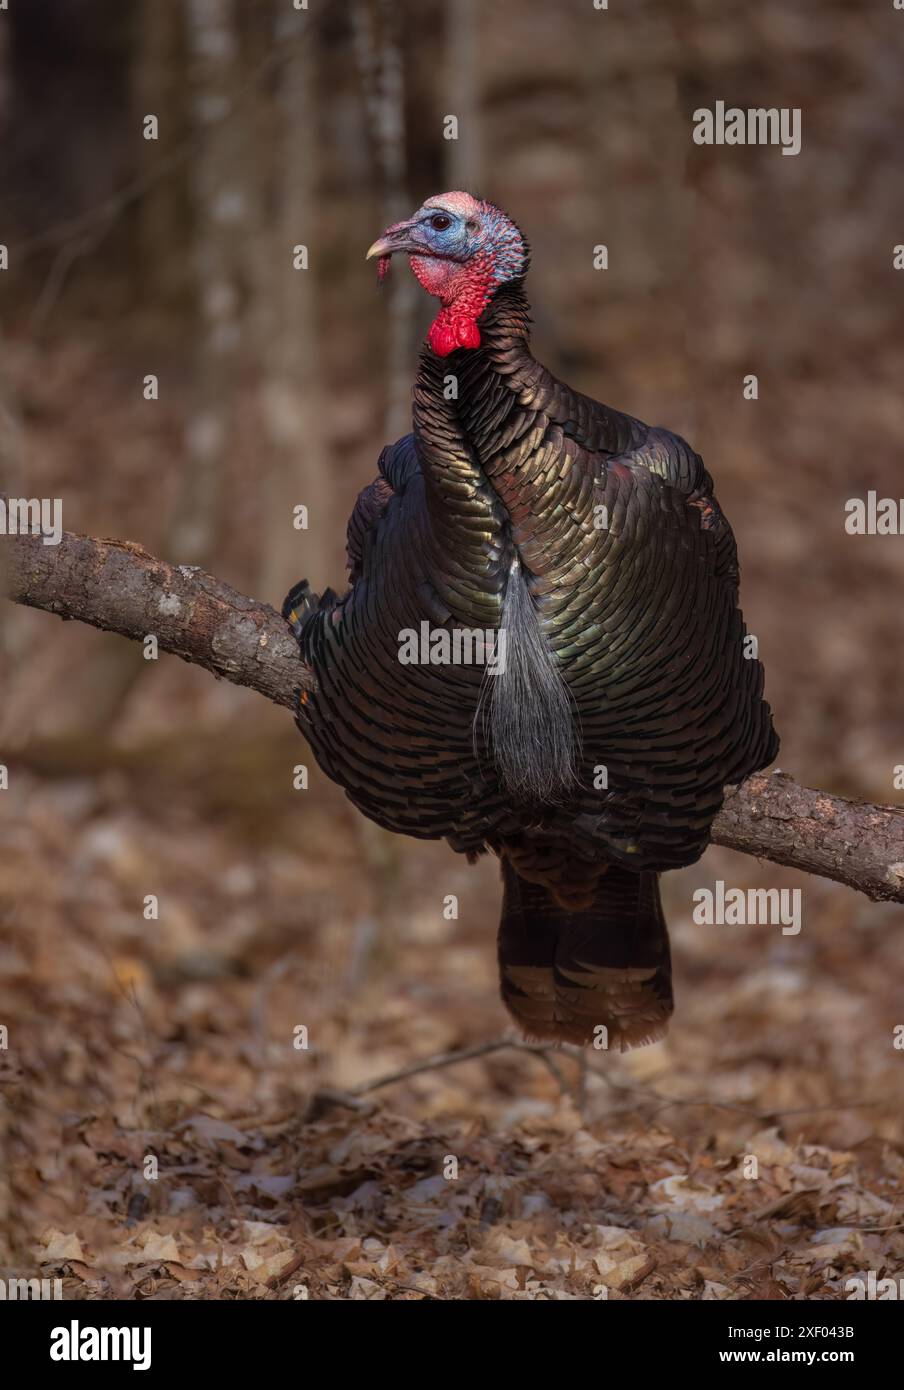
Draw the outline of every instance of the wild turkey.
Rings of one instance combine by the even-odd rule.
[[[775,758],[777,745],[759,663],[745,648],[735,543],[701,459],[683,439],[579,395],[531,356],[524,281],[530,252],[521,231],[498,207],[459,191],[430,198],[410,220],[391,226],[369,250],[383,277],[393,254],[406,253],[418,282],[442,302],[421,354],[414,390],[413,433],[382,450],[378,479],[361,493],[348,527],[349,591],[319,599],[302,582],[283,606],[318,684],[299,709],[299,722],[321,766],[364,814],[395,832],[447,841],[471,859],[490,849],[500,858],[505,889],[498,943],[502,999],[528,1037],[623,1048],[660,1038],[672,1009],[670,947],[660,904],[658,873],[694,862],[704,849],[726,785],[737,783]],[[498,672],[465,658],[445,664],[399,660],[410,633],[426,633],[436,650],[468,630],[502,634],[496,652]]]

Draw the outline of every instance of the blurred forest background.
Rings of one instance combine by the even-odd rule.
[[[0,239],[10,250],[0,281],[0,491],[62,499],[66,529],[133,539],[169,561],[198,564],[274,606],[299,576],[342,587],[345,520],[385,441],[405,433],[417,347],[432,310],[401,263],[378,294],[367,245],[429,194],[462,186],[500,203],[531,238],[536,354],[579,390],[688,437],[705,458],[739,542],[745,618],[759,640],[786,770],[809,785],[890,802],[901,762],[901,539],[845,535],[844,502],[857,495],[898,496],[904,426],[902,284],[891,257],[904,238],[904,12],[845,0],[632,0],[598,12],[590,0],[311,0],[307,12],[280,0],[13,0],[0,18]],[[294,765],[312,761],[284,711],[168,657],[147,663],[137,645],[7,605],[0,628],[0,755],[11,781],[0,797],[0,1020],[10,1031],[0,1062],[0,1268],[64,1274],[67,1295],[287,1297],[300,1279],[319,1297],[589,1297],[602,1282],[614,1297],[835,1297],[852,1271],[901,1271],[902,1081],[891,1029],[903,1020],[901,911],[718,849],[665,885],[676,956],[677,1012],[669,1041],[599,1065],[583,1117],[536,1059],[515,1050],[405,1081],[356,1112],[317,1096],[502,1031],[493,948],[500,888],[494,863],[469,868],[443,846],[393,840],[359,818],[313,767],[309,790],[293,791]],[[690,893],[720,876],[730,884],[802,887],[803,931],[693,926]],[[693,144],[692,112],[715,104],[802,108],[802,152]],[[745,1152],[760,1156],[759,1181],[737,1176]],[[442,1178],[445,1154],[460,1156],[460,1181]],[[443,919],[446,893],[460,895],[459,920]],[[145,1180],[145,1154],[159,1155],[160,1181]],[[159,895],[159,921],[143,919],[145,895]],[[759,376],[759,399],[743,399],[745,374]],[[309,530],[293,529],[295,505],[309,507]],[[309,1050],[292,1048],[295,1025],[309,1028]],[[593,268],[596,244],[608,246],[609,270]],[[443,139],[446,115],[458,117],[459,140]],[[293,269],[296,245],[308,247],[308,270]]]

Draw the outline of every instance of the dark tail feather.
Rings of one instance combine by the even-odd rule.
[[[668,935],[660,901],[657,873],[638,874],[611,865],[601,879],[595,901],[591,909],[575,912],[564,910],[546,889],[520,878],[507,862],[503,861],[504,896],[498,942],[501,994],[510,1013],[528,1038],[588,1045],[601,1038],[609,1049],[622,1050],[654,1041],[664,1036],[673,1006]]]
[[[301,580],[293,586],[284,600],[281,609],[281,615],[290,625],[297,640],[302,643],[304,627],[309,616],[320,609],[332,607],[338,597],[330,587],[321,595],[315,594],[307,580]]]
[[[292,627],[296,639],[300,641],[304,620],[308,614],[317,604],[317,595],[313,593],[307,580],[302,579],[292,587],[283,602],[281,609],[281,615]]]

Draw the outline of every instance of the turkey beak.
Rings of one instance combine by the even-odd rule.
[[[376,257],[390,256],[395,248],[393,246],[388,235],[384,234],[371,245],[366,254],[366,261]]]
[[[376,257],[389,257],[396,253],[418,254],[424,250],[423,244],[413,240],[412,233],[418,223],[411,221],[392,225],[371,245],[366,254],[366,261]]]

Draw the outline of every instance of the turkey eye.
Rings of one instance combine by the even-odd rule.
[[[451,224],[451,218],[443,215],[436,215],[430,218],[431,226],[436,230],[441,231],[447,229]]]

